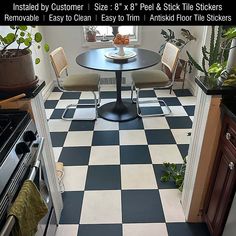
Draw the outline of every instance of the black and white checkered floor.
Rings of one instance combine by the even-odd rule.
[[[169,117],[140,118],[127,122],[110,122],[100,118],[95,121],[64,121],[60,119],[66,105],[78,102],[84,103],[91,99],[90,93],[63,93],[55,88],[45,103],[46,112],[56,160],[64,163],[65,174],[64,181],[65,191],[63,195],[64,206],[58,230],[57,236],[72,236],[76,235],[83,236],[174,236],[178,235],[185,236],[202,236],[209,235],[205,224],[191,224],[185,223],[185,219],[180,202],[181,194],[176,188],[174,183],[162,183],[160,179],[163,170],[162,165],[163,161],[183,164],[183,157],[187,155],[194,112],[194,107],[196,99],[188,90],[174,90],[170,95],[168,90],[155,91],[150,89],[140,94],[143,99],[150,98],[162,97],[174,112]],[[102,87],[102,104],[112,101],[117,96],[114,87]],[[163,109],[154,104],[150,107],[143,107],[143,111],[147,113],[151,111]],[[130,101],[130,88],[125,88],[121,96]],[[76,111],[70,111],[67,116],[77,115]]]

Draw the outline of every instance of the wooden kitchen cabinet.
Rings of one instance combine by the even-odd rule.
[[[225,224],[232,202],[235,193],[236,181],[236,121],[226,115],[224,116],[222,130],[219,143],[218,148],[216,159],[214,165],[207,198],[204,211],[204,218],[208,226],[211,235],[217,236],[222,234]]]

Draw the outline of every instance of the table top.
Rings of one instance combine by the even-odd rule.
[[[76,60],[77,64],[83,67],[90,69],[102,71],[126,71],[137,70],[147,68],[153,66],[157,64],[161,61],[161,56],[157,53],[149,50],[137,48],[127,48],[127,50],[132,50],[137,53],[136,57],[123,61],[119,60],[120,61],[115,61],[104,56],[109,51],[118,51],[118,49],[114,48],[102,48],[100,49],[92,49],[88,51],[77,56]]]

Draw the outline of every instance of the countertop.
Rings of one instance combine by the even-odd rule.
[[[27,95],[26,96],[25,98],[33,98],[42,90],[45,85],[45,81],[40,80],[36,86],[36,87],[33,88],[23,92]],[[2,92],[0,90],[0,100],[9,98],[17,95],[21,93],[23,93],[21,92],[16,93]]]
[[[223,99],[221,105],[221,109],[224,114],[226,114],[236,122],[236,95],[234,96],[230,99],[231,98]]]
[[[232,95],[236,95],[236,87],[224,86],[217,86],[216,83],[212,83],[209,79],[203,76],[199,77],[197,77],[196,76],[195,81],[200,88],[202,89],[205,94],[210,95],[227,95],[225,96]]]

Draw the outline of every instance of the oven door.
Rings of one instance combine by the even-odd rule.
[[[50,216],[50,212],[52,207],[52,203],[48,199],[49,193],[45,189],[43,180],[41,171],[42,153],[44,142],[44,138],[38,138],[37,142],[35,142],[32,146],[35,151],[34,151],[32,157],[30,154],[28,161],[25,157],[25,159],[20,165],[11,182],[11,183],[8,188],[9,192],[7,190],[5,194],[7,199],[9,194],[13,194],[12,190],[14,189],[15,191],[15,195],[14,199],[19,191],[18,191],[22,183],[27,179],[33,181],[38,188],[46,204],[47,204],[49,213],[39,222],[43,221],[48,222],[48,220]],[[0,232],[0,236],[9,236],[15,223],[15,219],[14,216],[11,216],[6,219],[6,222],[2,228]],[[8,202],[8,206],[9,206],[11,202]],[[44,235],[44,231],[43,233],[38,235]]]

